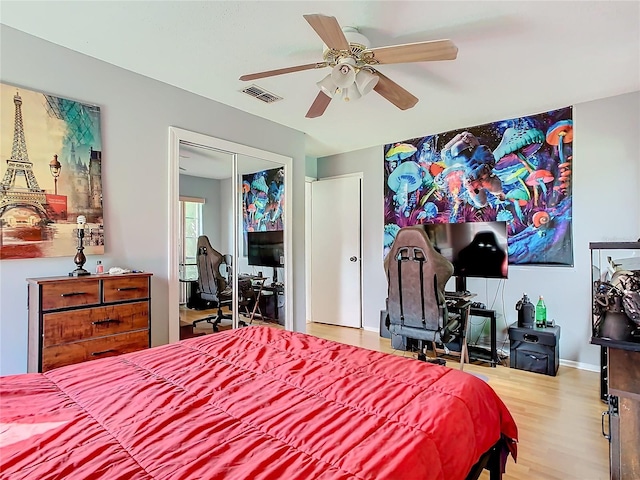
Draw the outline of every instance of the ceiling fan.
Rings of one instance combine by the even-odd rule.
[[[322,116],[332,99],[340,95],[346,101],[357,99],[373,90],[402,110],[412,108],[419,99],[372,67],[376,65],[445,60],[456,59],[458,49],[452,41],[447,39],[373,48],[369,48],[368,40],[353,27],[341,28],[335,17],[318,14],[302,15],[323,41],[326,46],[323,56],[324,61],[320,62],[255,73],[241,76],[240,80],[247,81],[301,71],[329,67],[333,68],[331,73],[318,83],[320,91],[306,114],[307,119]]]

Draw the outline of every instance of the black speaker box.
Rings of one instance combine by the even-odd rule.
[[[386,322],[387,312],[386,310],[381,310],[380,313],[380,336],[384,338],[391,338],[391,334],[389,330],[386,326]]]

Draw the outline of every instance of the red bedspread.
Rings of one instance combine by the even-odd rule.
[[[463,479],[479,457],[503,436],[515,440],[518,431],[507,409],[487,383],[460,371],[271,328],[248,327],[111,358],[61,368],[42,374],[28,374],[4,377],[0,382],[1,478],[6,479],[259,479],[308,480],[331,479]]]

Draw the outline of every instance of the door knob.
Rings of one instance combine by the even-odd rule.
[[[351,256],[349,260],[352,262],[356,262],[357,261],[357,257],[355,256]]]

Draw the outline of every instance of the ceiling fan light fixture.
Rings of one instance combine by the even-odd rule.
[[[367,37],[360,33],[357,27],[348,26],[344,26],[342,29],[345,37],[351,46],[355,45],[363,50],[369,48],[370,43]]]
[[[377,65],[453,60],[457,58],[458,48],[450,39],[444,39],[393,45],[370,48],[368,39],[354,27],[341,27],[335,17],[321,14],[308,14],[303,17],[323,42],[323,61],[243,75],[238,79],[245,81],[327,67],[331,68],[331,73],[317,84],[320,90],[307,113],[305,118],[316,118],[323,115],[332,98],[339,96],[347,101],[364,96],[374,89],[379,94],[401,110],[406,110],[415,106],[419,99],[377,70]]]
[[[377,84],[379,80],[378,76],[365,69],[361,69],[356,75],[355,79],[355,83],[360,94],[365,95],[369,93]]]
[[[325,78],[318,82],[316,84],[320,90],[328,96],[332,98],[337,92],[339,88],[335,84],[332,79],[332,75],[328,74]]]
[[[363,96],[355,85],[351,85],[353,86],[342,89],[342,99],[346,102],[347,102],[360,99]]]
[[[350,57],[339,60],[341,61],[332,69],[331,77],[335,85],[340,88],[346,88],[350,86],[354,83],[356,75],[355,66],[355,59]]]

